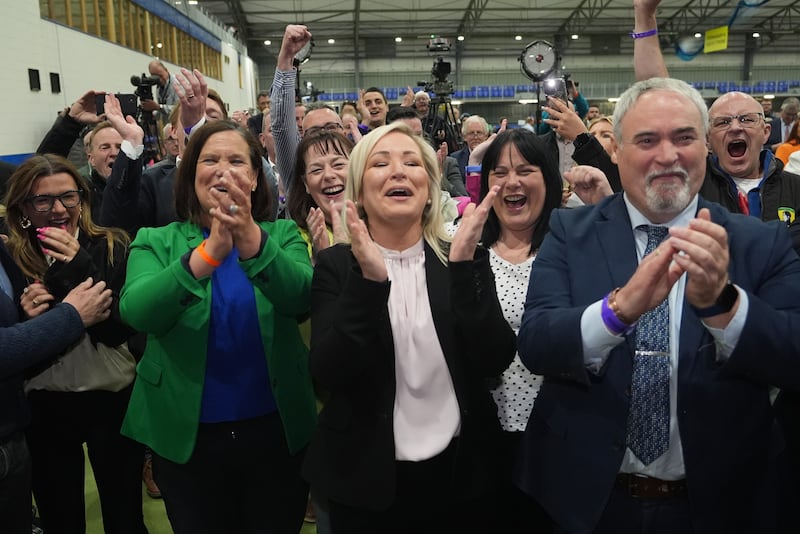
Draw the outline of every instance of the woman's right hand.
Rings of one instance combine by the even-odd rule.
[[[363,277],[377,282],[385,282],[388,278],[388,274],[382,253],[372,239],[364,222],[359,216],[355,204],[350,200],[346,200],[346,224],[349,230],[351,239],[351,250],[361,268]]]
[[[470,261],[474,259],[475,251],[482,235],[483,228],[495,198],[501,187],[495,184],[488,192],[486,196],[477,207],[474,203],[469,203],[466,207],[460,223],[451,243],[449,257],[450,262]]]
[[[318,253],[330,246],[330,240],[327,229],[324,212],[319,207],[311,207],[306,218],[306,222],[311,240],[313,258],[315,258]]]

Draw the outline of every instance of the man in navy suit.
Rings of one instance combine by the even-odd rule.
[[[708,115],[702,96],[684,82],[661,77],[639,82],[623,94],[615,109],[614,120],[620,176],[625,193],[614,194],[595,206],[554,212],[550,231],[534,263],[518,344],[521,358],[533,372],[545,376],[521,448],[517,484],[542,504],[564,533],[774,532],[777,510],[776,480],[783,443],[773,421],[770,386],[800,389],[800,263],[785,226],[732,213],[697,196],[706,171]],[[643,439],[661,443],[655,454],[643,454],[636,439],[637,421],[656,427]],[[659,362],[663,385],[640,387],[644,362]],[[667,340],[665,349],[643,350],[638,342],[647,329]],[[668,227],[668,235],[651,253],[646,226]],[[665,304],[664,322],[653,329],[652,316]],[[664,403],[639,412],[639,403],[654,402],[661,393]]]

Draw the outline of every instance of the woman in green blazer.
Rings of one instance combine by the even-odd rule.
[[[298,321],[308,314],[312,271],[304,241],[293,221],[266,222],[270,195],[264,179],[259,148],[252,135],[231,121],[209,123],[195,132],[187,146],[176,177],[176,210],[179,221],[163,228],[141,228],[131,248],[127,277],[120,303],[121,315],[130,325],[148,335],[145,353],[137,368],[137,377],[122,433],[148,445],[154,452],[154,476],[161,491],[175,533],[264,532],[299,532],[302,523],[308,487],[300,477],[299,463],[316,421],[315,403],[307,362],[307,351],[298,332]]]

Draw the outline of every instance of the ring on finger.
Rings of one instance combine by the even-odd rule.
[[[189,94],[188,96],[187,94],[187,99],[190,99],[195,97],[195,95],[193,94]]]
[[[231,204],[228,209],[228,210],[231,215],[235,215],[238,211],[239,209],[238,205],[234,204]]]
[[[32,301],[32,302],[35,307],[39,305],[39,302],[37,298],[34,298]]]

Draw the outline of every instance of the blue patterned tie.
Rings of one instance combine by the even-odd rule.
[[[627,428],[627,445],[641,462],[648,465],[668,450],[669,440],[670,412],[669,385],[670,376],[669,330],[669,306],[667,298],[656,307],[641,316],[636,326],[636,350],[633,369],[631,402]],[[638,229],[647,229],[648,240],[644,256],[653,251],[669,232],[666,227],[643,225]]]

